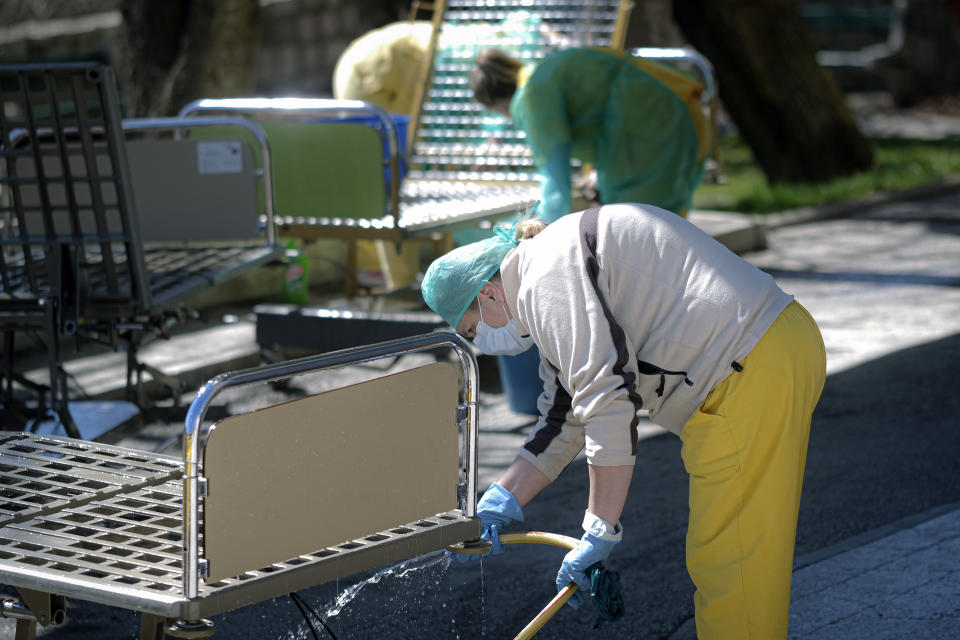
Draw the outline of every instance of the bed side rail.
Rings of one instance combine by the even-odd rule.
[[[400,141],[396,123],[389,113],[374,104],[357,100],[340,100],[324,98],[283,98],[240,97],[236,98],[207,98],[194,101],[184,106],[177,115],[181,118],[194,118],[217,113],[237,115],[263,121],[290,121],[308,125],[334,124],[338,121],[355,124],[360,120],[375,122],[374,128],[382,142],[382,150],[376,155],[382,158],[384,173],[389,175],[389,181],[385,183],[386,194],[383,216],[392,218],[394,228],[399,221],[400,177]],[[338,150],[317,149],[318,152],[338,153]],[[312,180],[323,179],[323,176],[315,176]]]
[[[372,501],[358,531],[372,535],[386,527],[399,525],[415,511],[421,519],[458,502],[464,517],[475,517],[477,472],[477,364],[468,342],[452,332],[437,332],[224,374],[209,381],[199,390],[186,416],[184,449],[183,594],[187,599],[197,598],[202,580],[237,574],[239,569],[255,570],[274,560],[286,559],[327,544],[316,528],[350,515],[356,499]],[[456,407],[436,398],[443,394],[444,378],[453,378],[443,365],[405,372],[280,406],[277,413],[266,410],[238,417],[235,422],[208,426],[202,420],[213,399],[225,389],[285,379],[295,375],[434,349],[452,349],[461,368],[460,401]],[[357,465],[368,440],[396,427],[394,418],[402,425],[422,418],[433,438],[454,421],[465,430],[459,453],[457,496],[453,496],[445,487],[429,488],[432,473],[448,474],[449,467],[424,461],[430,456],[416,455],[416,460],[388,462],[390,448],[406,447],[402,456],[415,455],[399,430],[392,443],[370,457],[365,469],[346,470],[357,484],[365,471],[376,476],[375,467],[388,464],[400,484],[410,481],[415,503],[397,506],[398,495],[386,489],[378,494],[375,487],[384,483],[381,477],[350,495],[343,483],[330,490],[348,465]],[[293,492],[292,501],[277,512],[278,521],[289,531],[300,528],[271,549],[242,558],[242,548],[223,536],[238,535],[236,519],[228,513],[252,491],[268,501],[268,495]],[[350,425],[332,424],[333,430],[346,429],[354,433],[336,435],[341,461],[335,461],[338,451],[321,452],[333,440],[319,429],[334,414],[353,420]],[[237,492],[225,487],[253,467],[269,466],[269,474],[251,476],[254,482]],[[316,507],[298,499],[315,492],[330,497],[329,512],[311,513]],[[296,470],[282,462],[285,456],[301,456],[296,447],[326,457],[301,460]],[[331,526],[331,539],[356,537],[353,524],[343,527]],[[200,556],[200,538],[212,544],[213,558]],[[440,436],[440,446],[451,453],[452,442],[449,433]],[[204,516],[214,518],[201,537],[201,497]],[[269,455],[257,460],[257,447],[273,448]],[[425,464],[426,476],[403,467]],[[243,440],[258,432],[256,445],[242,445]],[[389,423],[383,424],[383,410],[393,410]],[[268,442],[285,438],[289,441],[276,447]],[[218,491],[225,501],[215,506]],[[236,449],[246,446],[251,450],[244,453]],[[257,477],[265,484],[256,488]],[[248,549],[256,535],[245,543]]]

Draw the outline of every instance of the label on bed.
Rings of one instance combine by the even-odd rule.
[[[243,166],[241,143],[237,141],[218,141],[214,142],[201,142],[197,143],[198,170],[199,174],[216,174],[241,173]]]

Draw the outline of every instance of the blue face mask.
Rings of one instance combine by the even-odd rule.
[[[481,319],[478,323],[473,341],[476,347],[486,355],[515,355],[527,351],[535,343],[529,335],[523,335],[519,327],[513,319],[509,319],[504,326],[496,328],[487,325],[482,318],[482,304],[481,308]]]

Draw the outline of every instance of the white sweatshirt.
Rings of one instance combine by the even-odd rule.
[[[541,352],[540,374],[545,387],[537,402],[541,417],[519,453],[553,480],[585,446],[589,463],[602,466],[633,465],[637,452],[637,411],[647,409],[651,420],[677,435],[711,390],[736,369],[793,297],[778,288],[773,278],[737,256],[693,224],[675,214],[652,206],[617,204],[564,216],[508,253],[501,264],[501,275],[511,312],[523,331],[529,333]]]

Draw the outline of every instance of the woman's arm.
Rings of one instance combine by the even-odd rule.
[[[614,525],[618,523],[627,497],[633,472],[633,466],[606,466],[588,465],[590,485],[588,511]]]
[[[529,502],[550,483],[550,479],[530,462],[522,457],[517,457],[510,467],[506,470],[498,481],[501,486],[512,494],[521,506],[525,506]]]
[[[571,206],[571,190],[570,143],[556,144],[543,165],[539,168],[541,176],[541,192],[542,202],[537,212],[537,217],[548,224],[569,213]]]
[[[572,144],[572,137],[562,83],[550,72],[538,74],[536,69],[525,86],[519,89],[511,105],[510,111],[515,123],[526,135],[526,141],[532,152],[540,177],[542,201],[537,211],[537,217],[549,224],[570,211],[571,195],[570,163]]]
[[[590,485],[588,508],[590,512],[614,525],[619,521],[628,492],[633,472],[633,466],[619,466],[607,467],[588,464]],[[550,483],[550,479],[525,458],[517,457],[497,482],[512,494],[521,506],[525,506]]]

